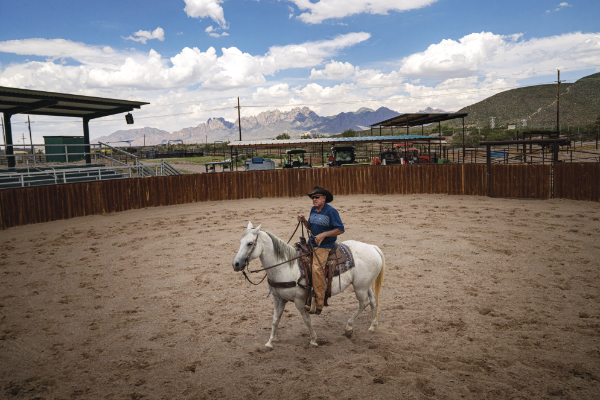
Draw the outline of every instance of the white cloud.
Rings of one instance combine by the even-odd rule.
[[[157,27],[154,31],[145,31],[141,30],[132,34],[134,36],[130,36],[124,39],[126,40],[130,40],[138,42],[143,42],[141,43],[146,44],[147,40],[156,39],[160,41],[164,41],[165,37],[164,36],[164,31],[161,27]]]
[[[119,54],[109,46],[92,46],[79,42],[61,39],[53,39],[31,38],[33,39],[16,40],[12,40],[0,42],[0,52],[11,53],[19,55],[31,55],[44,57],[48,57],[56,59],[61,58],[71,58],[79,62],[86,64],[96,64],[101,65],[121,63],[125,58],[123,53]]]
[[[290,68],[304,68],[319,65],[323,60],[336,54],[343,48],[349,47],[369,39],[371,34],[363,32],[340,35],[330,40],[307,42],[299,45],[273,46],[265,56],[262,62],[265,67],[266,74],[272,74],[278,70]]]
[[[350,33],[327,40],[282,46],[272,46],[266,55],[250,55],[234,47],[221,49],[222,56],[217,56],[215,48],[210,47],[205,53],[196,48],[185,48],[177,55],[169,59],[164,59],[154,49],[147,53],[116,52],[109,47],[102,48],[64,40],[31,39],[0,42],[0,51],[24,55],[44,56],[54,58],[45,62],[28,62],[10,65],[0,71],[0,85],[45,90],[79,92],[102,88],[107,90],[127,88],[145,91],[150,90],[180,89],[195,85],[218,90],[236,87],[247,87],[264,84],[266,75],[272,75],[278,71],[290,68],[303,68],[318,65],[342,49],[368,39],[370,35],[366,33]],[[52,62],[59,58],[73,59],[82,64],[78,66],[62,65]]]
[[[205,31],[209,36],[217,38],[220,37],[225,36],[229,36],[228,32],[216,33],[217,28],[216,30],[213,26],[210,26],[206,28]]]
[[[380,14],[386,14],[390,11],[405,11],[425,7],[437,1],[438,0],[320,0],[316,3],[309,0],[287,0],[294,3],[302,11],[308,11],[301,14],[297,17],[305,23],[317,24],[332,18],[341,18],[361,13]]]
[[[196,18],[210,18],[221,26],[225,28],[227,24],[224,17],[224,12],[221,5],[225,0],[184,0],[186,4],[184,10],[189,17]]]
[[[448,39],[432,45],[423,52],[414,54],[403,59],[399,71],[401,75],[417,78],[435,77],[442,78],[452,78],[479,75],[512,75],[514,80],[536,75],[541,71],[554,69],[561,66],[565,68],[580,68],[591,63],[600,63],[600,34],[584,34],[578,32],[549,37],[524,40],[521,34],[505,36],[486,32],[470,34],[456,41]]]
[[[369,33],[358,32],[325,40],[271,47],[266,54],[250,54],[235,47],[220,49],[185,48],[173,58],[164,58],[155,51],[142,53],[63,40],[30,39],[0,42],[0,51],[27,56],[47,57],[47,61],[26,61],[0,66],[0,85],[147,101],[152,104],[136,112],[136,124],[144,124],[171,131],[205,122],[208,117],[223,117],[231,121],[237,119],[236,96],[242,96],[242,105],[264,105],[269,107],[242,109],[245,116],[269,109],[287,110],[298,105],[307,105],[320,115],[333,115],[343,111],[354,111],[361,107],[377,108],[384,106],[400,112],[415,112],[430,106],[452,111],[484,99],[500,91],[519,86],[520,80],[540,75],[554,75],[557,67],[574,70],[600,65],[600,33],[571,33],[549,37],[525,39],[519,34],[506,36],[483,32],[471,34],[459,39],[443,40],[398,61],[393,69],[363,68],[336,60],[336,55],[345,48],[369,39]],[[108,134],[123,128],[122,118],[117,122],[96,121],[99,130],[93,129],[93,135]],[[289,68],[307,68],[305,79],[278,80],[276,73]],[[333,87],[309,81],[309,76],[314,79],[339,79]],[[174,116],[138,120],[138,116],[153,116],[165,114],[179,114]],[[80,124],[78,120],[73,134],[78,134]]]
[[[343,79],[354,74],[358,69],[349,63],[348,62],[344,63],[331,60],[331,63],[326,64],[325,69],[321,70],[317,70],[313,68],[311,71],[310,79],[325,79],[338,80]]]
[[[562,2],[553,10],[556,11],[560,11],[562,8],[567,7],[572,7],[572,4],[570,4],[566,2]],[[547,9],[546,13],[550,13],[552,11],[548,10]]]

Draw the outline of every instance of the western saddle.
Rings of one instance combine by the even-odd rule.
[[[305,304],[309,306],[314,305],[313,301],[311,305],[311,297],[314,297],[312,279],[312,267],[313,253],[312,246],[307,243],[305,237],[301,236],[300,241],[295,244],[301,274],[297,281],[281,282],[276,282],[268,279],[269,286],[273,288],[290,288],[299,286],[307,291]],[[327,300],[331,295],[331,289],[334,276],[342,275],[338,267],[345,264],[349,261],[347,256],[342,249],[341,245],[336,243],[329,253],[325,266],[316,266],[323,268],[327,284],[324,302],[324,306],[328,306]],[[299,282],[303,279],[306,279],[306,285]]]

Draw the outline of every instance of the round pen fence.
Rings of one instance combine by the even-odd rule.
[[[0,190],[0,222],[3,229],[17,226],[97,214],[110,213],[136,209],[208,201],[216,201],[255,198],[294,197],[304,196],[316,184],[327,187],[337,195],[372,194],[376,195],[397,194],[437,194],[483,196],[487,195],[486,164],[462,164],[460,165],[368,166],[349,168],[307,169],[296,169],[165,176],[62,184]],[[560,164],[548,165],[492,165],[490,171],[491,197],[501,197],[547,199],[552,197],[579,200],[600,201],[600,164]]]

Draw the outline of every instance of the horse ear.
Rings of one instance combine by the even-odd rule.
[[[258,224],[260,225],[256,228],[255,229],[257,232],[260,231],[262,224]]]
[[[253,226],[251,222],[249,221],[247,228],[247,230],[253,229]]]

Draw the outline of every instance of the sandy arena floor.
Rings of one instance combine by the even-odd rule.
[[[354,239],[379,245],[386,254],[388,269],[381,296],[380,328],[369,334],[369,310],[357,318],[353,338],[343,337],[344,325],[358,304],[350,290],[332,299],[322,316],[312,318],[321,346],[310,350],[308,332],[293,304],[286,307],[274,351],[264,352],[272,321],[272,302],[266,284],[252,288],[231,266],[248,219],[286,240],[294,229],[297,212],[308,213],[309,198],[252,200],[206,203],[138,210],[0,230],[0,398],[55,399],[167,399],[183,398],[290,399],[436,398],[507,399],[551,398],[598,399],[600,392],[600,203],[557,200],[541,201],[433,195],[337,197],[332,204],[341,212],[347,231],[342,240]]]

